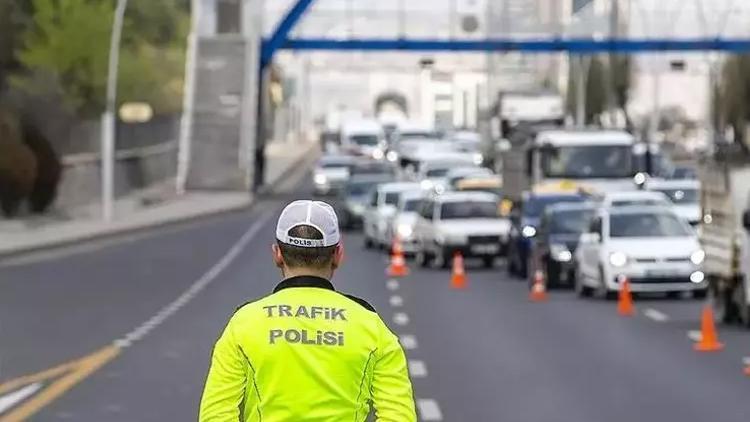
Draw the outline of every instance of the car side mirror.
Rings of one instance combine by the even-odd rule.
[[[750,231],[750,209],[743,211],[742,220],[742,224],[744,228],[748,231]]]

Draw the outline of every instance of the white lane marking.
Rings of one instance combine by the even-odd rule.
[[[0,397],[0,414],[13,407],[17,404],[23,401],[37,392],[42,386],[42,382],[38,382],[33,384],[28,385],[20,389]]]
[[[394,295],[390,297],[389,302],[391,306],[396,307],[401,307],[403,304],[403,300],[402,296]]]
[[[439,406],[435,400],[429,399],[417,399],[416,402],[419,412],[420,420],[425,421],[439,421],[443,420],[443,416]]]
[[[742,360],[744,365],[750,365],[750,356],[746,356],[748,357],[743,357],[743,359]]]
[[[408,360],[408,369],[411,376],[417,378],[422,378],[427,376],[428,372],[426,366],[424,362],[420,360]]]
[[[224,271],[225,271],[242,252],[250,241],[265,225],[267,221],[271,216],[270,211],[261,216],[260,219],[250,226],[246,231],[221,259],[174,301],[162,308],[159,312],[143,323],[121,338],[114,341],[114,345],[119,348],[124,348],[141,339],[192,300]]]
[[[415,336],[413,335],[401,335],[400,338],[401,343],[405,350],[412,350],[417,348],[418,346],[417,340]]]
[[[697,330],[691,330],[687,332],[687,337],[692,340],[692,341],[697,342],[701,341],[702,337],[701,331]]]
[[[643,314],[648,318],[654,321],[659,322],[664,322],[668,320],[669,320],[669,316],[657,310],[652,308],[649,308],[644,310]]]
[[[394,322],[399,325],[403,326],[408,324],[409,322],[409,316],[405,313],[401,312],[397,312],[399,313],[394,314],[393,319]]]
[[[388,280],[386,284],[386,286],[389,290],[393,291],[398,290],[399,286],[399,282],[396,280]]]

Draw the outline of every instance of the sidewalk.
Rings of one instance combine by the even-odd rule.
[[[0,220],[0,257],[20,254],[36,250],[62,246],[82,241],[125,233],[235,210],[240,210],[249,206],[253,201],[252,195],[246,192],[208,191],[195,191],[178,196],[172,191],[160,198],[151,198],[153,193],[148,194],[149,200],[144,197],[136,198],[124,198],[116,203],[116,218],[112,223],[105,223],[92,214],[95,207],[89,212],[82,212],[72,219],[42,217],[23,220]],[[267,184],[272,185],[280,181],[296,168],[311,162],[318,153],[315,143],[301,143],[289,144],[281,142],[268,145]]]

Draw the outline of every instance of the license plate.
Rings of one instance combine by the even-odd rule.
[[[672,270],[647,270],[644,274],[648,277],[664,277],[675,276],[676,272]]]
[[[477,254],[496,254],[499,250],[499,246],[494,244],[488,244],[486,245],[475,245],[471,246],[471,252]]]

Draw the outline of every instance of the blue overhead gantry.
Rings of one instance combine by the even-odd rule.
[[[347,39],[303,38],[289,37],[294,28],[315,0],[296,0],[270,36],[261,40],[260,68],[261,76],[271,63],[275,54],[281,50],[310,51],[401,51],[424,52],[492,52],[551,53],[591,54],[611,52],[626,54],[647,53],[717,51],[733,53],[743,53],[750,52],[750,39],[716,37],[706,38],[675,39],[671,38],[580,38],[554,37],[534,39],[522,39],[496,38],[472,40],[447,39],[407,38],[402,37],[391,39]],[[262,183],[263,177],[264,160],[261,143],[256,143],[256,187]]]
[[[270,63],[278,50],[359,51],[406,51],[435,52],[439,51],[468,52],[507,52],[542,53],[565,52],[576,54],[591,54],[609,52],[628,54],[640,53],[718,51],[733,53],[750,52],[750,39],[728,38],[696,38],[686,39],[652,38],[632,39],[610,38],[597,39],[589,38],[555,38],[514,40],[497,38],[476,40],[407,38],[383,39],[358,39],[290,38],[291,32],[315,0],[297,0],[281,21],[271,36],[262,40],[261,53],[261,65],[264,69]]]

